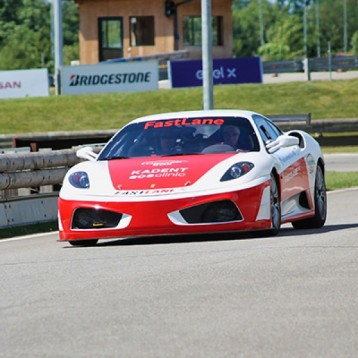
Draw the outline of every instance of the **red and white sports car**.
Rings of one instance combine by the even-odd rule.
[[[297,130],[284,133],[264,116],[250,111],[228,110],[212,110],[160,114],[140,118],[132,121],[115,134],[98,155],[87,147],[79,150],[76,155],[87,160],[76,165],[69,170],[64,180],[59,199],[59,240],[68,241],[73,245],[91,245],[101,239],[131,237],[262,230],[268,235],[277,233],[282,223],[292,222],[294,228],[319,228],[325,224],[327,207],[323,157],[318,143],[307,133]]]

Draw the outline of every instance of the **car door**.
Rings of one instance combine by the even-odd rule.
[[[298,146],[292,146],[288,147],[279,147],[279,149],[273,153],[269,154],[274,159],[275,167],[279,175],[279,182],[282,206],[282,215],[288,214],[293,210],[297,203],[293,199],[298,197],[300,193],[308,189],[309,185],[306,164],[305,160]],[[262,139],[265,144],[275,141],[278,137],[284,134],[281,130],[265,117],[258,116],[254,119]]]

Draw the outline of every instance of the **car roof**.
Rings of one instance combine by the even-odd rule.
[[[242,117],[247,118],[250,120],[252,119],[252,115],[259,114],[255,112],[246,110],[241,110],[218,109],[214,110],[204,110],[186,111],[172,112],[157,114],[150,115],[141,117],[134,120],[129,123],[137,123],[147,121],[152,121],[168,119],[177,118],[181,118],[204,117],[218,117],[222,116],[227,117]]]

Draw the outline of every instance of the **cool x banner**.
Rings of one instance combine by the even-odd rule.
[[[219,59],[213,59],[213,75],[214,85],[219,84],[229,84],[252,83],[262,83],[262,65],[260,57],[249,57],[251,58]],[[185,87],[202,86],[203,73],[202,70],[202,60],[185,60],[183,61],[170,61],[170,75],[169,73],[172,88]]]

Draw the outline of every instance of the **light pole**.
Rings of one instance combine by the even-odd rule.
[[[264,37],[263,20],[262,2],[262,0],[259,0],[259,14],[260,32],[260,45],[263,46],[264,44]]]
[[[307,49],[307,8],[306,1],[308,0],[304,0],[304,7],[303,18],[303,22],[304,40],[304,54],[305,58],[308,58]]]
[[[212,47],[212,37],[211,14],[211,0],[201,0],[202,22],[202,60],[203,82],[203,109],[206,110],[213,109],[213,70]]]
[[[315,7],[316,13],[316,24],[317,42],[317,57],[319,58],[321,57],[320,50],[320,29],[319,12],[319,0],[316,0],[315,5],[317,6]]]
[[[56,90],[56,94],[60,94],[60,76],[61,68],[63,64],[63,43],[62,20],[62,0],[53,0],[54,32],[54,41],[55,63],[55,67],[54,71]]]
[[[347,0],[344,0],[343,6],[343,10],[344,26],[344,33],[343,37],[344,43],[344,53],[347,53]]]

